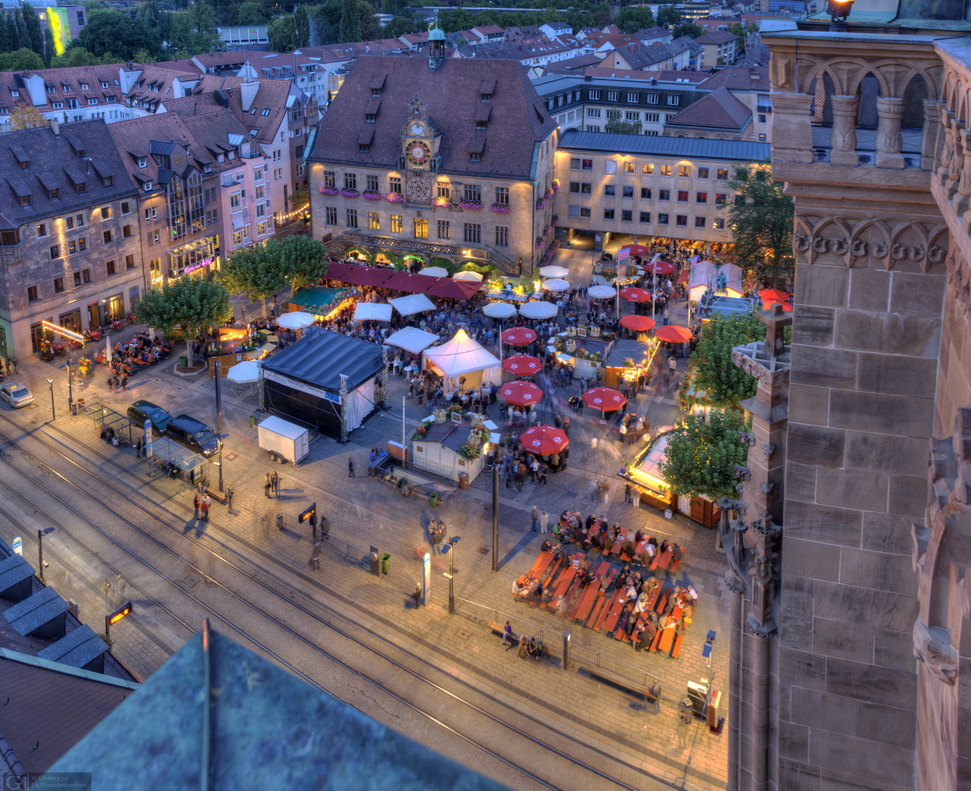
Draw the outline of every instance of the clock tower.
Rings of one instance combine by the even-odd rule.
[[[432,195],[431,180],[427,175],[436,169],[438,142],[438,136],[432,129],[428,120],[427,105],[416,95],[408,106],[407,120],[402,133],[402,143],[403,165],[408,174],[406,184],[406,197],[412,203],[430,203]]]

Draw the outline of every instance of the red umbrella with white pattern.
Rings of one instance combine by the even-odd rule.
[[[528,452],[543,456],[561,452],[569,446],[569,439],[563,430],[547,425],[532,427],[520,435],[520,441],[524,449]]]
[[[516,406],[529,406],[538,403],[542,398],[544,394],[543,390],[533,383],[521,381],[517,381],[503,385],[499,390],[498,395],[507,403]]]
[[[582,398],[585,404],[590,407],[604,411],[612,411],[620,409],[626,404],[627,400],[620,391],[611,388],[601,387],[595,387],[583,393]]]
[[[505,359],[502,364],[503,370],[511,374],[518,376],[530,376],[539,373],[542,369],[542,363],[540,359],[536,357],[528,355],[518,354]]]

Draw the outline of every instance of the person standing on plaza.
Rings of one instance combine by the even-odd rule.
[[[201,503],[200,498],[198,494],[195,494],[193,503],[195,512],[194,513],[194,519],[199,519],[200,513],[200,507]]]
[[[264,490],[265,496],[268,500],[271,496],[272,486],[272,480],[270,472],[266,472],[264,479]]]
[[[144,441],[140,436],[136,443],[136,458],[141,458],[143,453]]]
[[[200,504],[201,520],[207,522],[208,522],[209,518],[209,510],[211,501],[208,495],[203,495],[200,500]]]
[[[531,529],[534,533],[537,529],[537,526],[539,522],[539,511],[536,505],[533,505],[531,513]]]
[[[502,642],[504,646],[508,642],[513,640],[513,632],[510,621],[507,620],[503,628],[503,638]]]
[[[271,474],[271,480],[273,492],[275,497],[279,499],[280,483],[281,479],[277,472],[273,471]]]
[[[354,462],[352,458],[348,458],[348,466],[349,478],[353,479],[356,477],[355,474]]]
[[[232,488],[227,486],[225,490],[225,494],[227,507],[229,513],[232,513],[232,505],[233,497],[234,493]]]
[[[540,530],[543,534],[549,532],[549,517],[547,512],[544,509],[541,513],[539,520]]]

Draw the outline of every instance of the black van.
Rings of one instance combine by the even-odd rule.
[[[209,458],[217,452],[219,445],[219,441],[215,433],[206,425],[185,414],[180,414],[170,419],[165,429],[164,435]]]

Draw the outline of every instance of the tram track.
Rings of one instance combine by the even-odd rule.
[[[396,646],[404,661],[374,647],[333,620],[346,621],[345,615],[301,591],[299,587],[258,567],[258,574],[248,570],[231,555],[248,564],[253,562],[223,543],[221,552],[184,532],[162,516],[176,516],[157,506],[150,509],[97,470],[92,470],[34,432],[14,444],[9,434],[0,430],[4,450],[0,462],[9,467],[126,554],[133,561],[146,568],[240,638],[241,643],[254,645],[260,652],[316,688],[335,694],[332,689],[299,669],[271,647],[214,608],[212,591],[283,631],[290,639],[324,658],[345,673],[387,695],[409,711],[544,788],[613,788],[678,787],[640,768],[572,738],[545,723],[540,723],[501,701],[486,696],[486,700],[505,715],[501,717],[408,665],[418,663],[423,670],[443,675],[449,684],[464,687],[467,694],[480,695],[467,681],[446,674]],[[325,628],[333,635],[422,684],[427,693],[442,697],[445,702],[484,719],[503,730],[502,745],[508,745],[513,736],[543,750],[547,761],[560,761],[567,769],[558,771],[561,777],[572,776],[572,783],[564,785],[525,766],[527,762],[464,732],[476,729],[451,725],[427,705],[421,706],[390,688],[389,684],[354,666],[281,620],[281,616],[231,588],[211,570],[189,561],[160,538],[164,535],[176,542],[188,542],[194,554],[213,560],[229,571],[229,577],[239,577],[256,586],[285,608],[294,608],[318,629]],[[117,524],[135,533],[138,542],[149,542],[154,549],[166,554],[175,565],[184,564],[205,580],[209,591],[205,597],[196,595],[170,573],[165,572],[122,541],[81,506],[85,499],[95,502]],[[588,762],[548,744],[551,734],[580,753],[590,754],[601,764],[612,764],[639,781],[636,785],[628,784]],[[114,501],[122,500],[146,516],[146,527],[140,526],[98,498],[92,489],[107,489]],[[63,460],[72,474],[65,474],[23,446],[27,441],[38,443],[44,452]],[[190,633],[195,631],[188,621],[160,601],[161,596],[141,592]],[[46,480],[39,481],[13,463],[17,455],[29,460],[29,466],[40,471]],[[55,485],[67,486],[83,497],[73,505],[55,491]],[[380,642],[382,636],[355,622],[353,629],[362,630]],[[88,482],[97,486],[84,486],[72,479],[76,475],[87,476]],[[3,422],[24,431],[16,422],[0,412]],[[121,578],[129,579],[116,565],[110,567]],[[588,780],[580,783],[576,770],[581,770]],[[285,590],[279,590],[261,577],[266,577]],[[537,737],[538,729],[529,725],[541,726],[544,738]],[[79,537],[71,535],[81,546],[88,546]],[[324,612],[326,618],[312,611],[311,607]],[[530,758],[528,765],[545,763]],[[105,563],[104,554],[91,549]],[[514,714],[520,725],[509,722]],[[141,590],[133,579],[128,583]],[[40,510],[35,502],[30,507]]]

